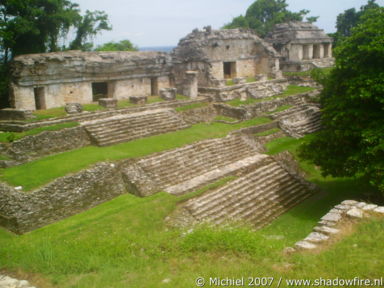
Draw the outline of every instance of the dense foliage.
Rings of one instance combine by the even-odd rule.
[[[363,16],[366,11],[372,8],[377,8],[380,6],[373,0],[368,0],[368,3],[360,8],[359,12],[354,8],[349,9],[338,15],[336,25],[337,32],[331,35],[335,40],[334,47],[338,46],[341,41],[346,37],[351,36],[352,30],[358,23],[361,16]]]
[[[336,66],[327,78],[321,100],[323,111],[322,123],[324,129],[317,134],[313,140],[302,148],[302,155],[321,167],[324,175],[343,176],[362,175],[374,185],[384,192],[384,59],[384,8],[378,8],[368,9],[360,19],[357,26],[351,30],[351,36],[342,41],[335,51],[336,61]]]
[[[310,12],[307,10],[302,10],[298,12],[292,12],[287,9],[288,5],[285,0],[256,0],[247,10],[245,16],[241,15],[235,18],[229,23],[223,27],[227,29],[236,28],[250,28],[255,30],[260,36],[264,36],[273,29],[274,25],[280,23],[291,21],[302,21],[304,16]],[[315,22],[318,17],[308,17],[307,20],[311,22]]]
[[[68,0],[9,0],[0,2],[0,103],[1,107],[7,106],[8,92],[8,67],[7,63],[14,57],[22,54],[52,52],[61,50],[72,49],[90,50],[92,43],[87,42],[90,38],[103,30],[110,30],[111,28],[108,23],[108,17],[103,11],[86,11],[85,15],[81,14],[78,5]],[[75,36],[73,40],[66,43],[68,36],[74,34]]]
[[[109,42],[99,46],[94,50],[96,51],[136,51],[139,49],[128,40],[123,40],[119,42]]]

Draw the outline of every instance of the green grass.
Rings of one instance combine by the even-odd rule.
[[[196,287],[195,283],[196,277],[219,277],[223,278],[254,277],[272,277],[276,279],[272,287],[277,287],[278,278],[283,277],[282,287],[287,287],[284,280],[294,278],[353,278],[357,276],[364,278],[380,278],[384,269],[384,253],[382,247],[384,240],[384,218],[365,219],[356,227],[354,232],[321,253],[299,253],[288,256],[282,253],[284,247],[291,246],[297,241],[303,239],[313,228],[319,219],[323,215],[334,205],[347,198],[360,199],[367,189],[366,185],[360,179],[340,178],[323,178],[313,166],[309,178],[320,186],[324,192],[309,199],[275,220],[272,224],[256,232],[247,225],[230,226],[218,228],[201,225],[190,231],[170,228],[165,225],[164,218],[173,212],[177,205],[192,196],[192,194],[178,197],[164,193],[142,198],[131,195],[124,195],[80,214],[18,237],[0,228],[0,268],[15,271],[21,270],[32,275],[38,275],[42,283],[39,287],[44,288],[43,281],[61,288],[78,287],[91,288],[154,287]],[[295,150],[306,138],[287,145],[287,141],[271,144],[276,151],[286,149]],[[167,284],[162,282],[165,278],[171,281]]]
[[[219,115],[217,116],[216,116],[214,120],[221,121],[231,122],[235,122],[239,120],[231,117]]]
[[[289,85],[285,91],[284,91],[280,94],[270,97],[257,99],[251,98],[249,98],[244,101],[242,101],[238,98],[235,99],[227,102],[226,103],[232,106],[237,107],[243,105],[250,105],[258,103],[286,97],[298,94],[309,92],[315,90],[315,88],[309,87],[305,87],[293,85]]]
[[[140,157],[165,150],[172,149],[198,141],[210,138],[224,137],[230,132],[238,129],[267,123],[272,121],[268,118],[264,117],[256,118],[236,124],[230,125],[222,123],[203,123],[194,125],[190,128],[169,133],[136,140],[107,147],[103,147],[89,146],[74,150],[50,156],[20,165],[2,170],[1,180],[5,181],[14,186],[23,186],[25,191],[38,187],[66,174],[78,171],[100,161],[111,161],[136,157]]]
[[[226,80],[226,86],[231,86],[235,85],[233,79],[228,79],[230,80]]]
[[[261,137],[262,136],[268,136],[276,133],[280,131],[282,131],[278,128],[275,128],[261,132],[255,134],[255,136]]]
[[[280,106],[276,109],[273,111],[267,113],[267,114],[271,114],[281,112],[293,107],[292,105],[284,105]]]
[[[59,108],[54,108],[43,110],[38,110],[33,112],[33,115],[37,118],[31,119],[27,120],[30,122],[31,122],[48,119],[53,118],[60,118],[66,116],[67,114],[64,108],[65,107],[57,107]]]
[[[258,80],[254,77],[247,77],[246,82],[249,83],[255,82]]]
[[[310,70],[306,71],[290,72],[283,72],[283,75],[287,77],[293,76],[304,77],[311,77],[312,73],[312,71],[316,69],[316,70],[320,70],[325,73],[327,74],[328,73],[334,68],[332,67],[328,67],[326,68],[317,68]]]
[[[175,108],[176,111],[179,112],[195,109],[205,107],[209,105],[208,103],[192,103],[194,104],[190,104]]]
[[[77,122],[66,122],[68,123],[64,123],[55,125],[40,127],[29,130],[22,132],[6,132],[0,133],[0,142],[6,143],[7,142],[12,142],[20,139],[24,137],[38,134],[45,131],[54,131],[61,130],[66,128],[70,128],[78,126],[80,124]]]

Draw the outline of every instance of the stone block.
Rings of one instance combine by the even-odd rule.
[[[237,77],[239,78],[234,78],[233,81],[234,84],[245,84],[247,80],[246,77]]]
[[[318,226],[314,228],[314,231],[317,232],[329,235],[333,235],[338,233],[341,231],[338,229],[333,228],[326,226]]]
[[[300,241],[295,244],[295,246],[296,248],[302,250],[312,250],[318,247],[316,245],[306,241]]]
[[[117,101],[118,103],[117,99],[111,98],[100,98],[98,101],[99,105],[106,108],[116,108],[117,106]]]
[[[364,216],[363,211],[360,209],[355,207],[351,209],[347,212],[347,215],[352,218],[363,218]]]
[[[160,97],[165,100],[169,101],[174,100],[176,99],[176,95],[177,89],[175,88],[162,88],[164,89],[160,89]]]
[[[142,105],[147,103],[147,97],[145,96],[133,96],[129,97],[129,99],[130,103],[135,104],[137,104]]]
[[[0,120],[23,120],[35,118],[35,117],[30,110],[21,110],[9,108],[5,108],[0,110]]]
[[[69,114],[77,114],[82,112],[83,110],[83,108],[81,104],[79,103],[66,103],[65,108],[66,113]]]
[[[329,239],[329,236],[323,234],[318,232],[312,232],[303,240],[305,241],[315,243],[323,242]]]

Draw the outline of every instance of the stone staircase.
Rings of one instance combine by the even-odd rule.
[[[99,146],[106,146],[136,139],[183,129],[190,127],[184,121],[173,109],[165,108],[161,109],[158,109],[123,115],[119,115],[107,118],[91,121],[81,123],[90,135],[93,142]]]
[[[321,129],[321,112],[318,106],[311,105],[299,105],[272,115],[270,116],[274,119],[278,119],[280,128],[291,136],[295,138],[300,138],[307,134],[313,133]]]
[[[175,219],[174,224],[184,226],[204,222],[219,224],[227,222],[246,221],[259,228],[270,222],[274,219],[305,199],[312,194],[308,187],[300,181],[294,176],[290,174],[277,162],[268,156],[261,161],[254,167],[252,171],[237,179],[218,189],[187,201],[171,218]]]
[[[251,168],[267,156],[258,153],[259,149],[254,142],[248,136],[242,135],[234,135],[223,138],[207,140],[173,150],[164,152],[138,160],[127,168],[124,172],[126,176],[125,178],[131,187],[132,193],[142,196],[146,196],[160,191],[164,191],[176,195],[184,193],[228,175],[232,175]]]

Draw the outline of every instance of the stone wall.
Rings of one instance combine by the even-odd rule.
[[[45,131],[39,134],[25,137],[21,139],[8,144],[3,144],[3,153],[11,158],[20,162],[24,162],[44,156],[65,151],[80,148],[91,144],[90,139],[83,127],[75,127],[73,128],[68,128],[57,131]]]
[[[16,233],[24,233],[65,218],[95,206],[101,203],[112,199],[127,192],[125,184],[120,173],[121,167],[115,164],[103,162],[90,168],[71,175],[60,178],[42,188],[29,192],[18,191],[4,183],[0,183],[0,225]]]
[[[203,122],[211,122],[217,115],[216,109],[212,106],[206,106],[208,107],[203,107],[192,109],[186,110],[181,112],[182,117],[187,124],[191,124],[191,125]]]

